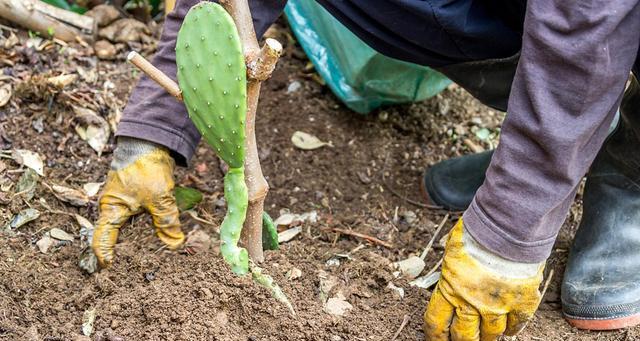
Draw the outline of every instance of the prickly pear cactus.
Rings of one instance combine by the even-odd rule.
[[[220,5],[212,2],[202,2],[191,8],[184,20],[177,37],[176,50],[177,74],[184,101],[191,119],[205,140],[230,167],[224,182],[224,189],[228,210],[221,227],[221,253],[236,274],[244,274],[248,272],[248,258],[247,251],[237,246],[244,221],[248,204],[248,196],[244,176],[246,99],[246,69],[240,40],[233,19]]]

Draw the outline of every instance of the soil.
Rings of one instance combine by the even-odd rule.
[[[106,152],[99,156],[74,131],[72,104],[92,107],[105,118],[114,117],[122,109],[138,75],[124,60],[125,47],[115,61],[98,61],[81,45],[38,51],[21,45],[0,50],[6,76],[13,77],[14,97],[0,112],[0,142],[2,149],[23,148],[45,155],[46,174],[31,201],[19,196],[0,206],[0,217],[7,222],[16,213],[30,205],[44,212],[38,219],[10,233],[0,234],[0,340],[391,340],[405,318],[409,321],[401,330],[396,340],[423,340],[422,315],[431,291],[409,286],[406,280],[396,279],[388,264],[420,253],[447,212],[425,207],[419,184],[425,167],[444,159],[495,146],[503,114],[484,107],[455,85],[425,102],[383,108],[369,115],[358,115],[345,108],[326,86],[320,84],[298,46],[290,42],[271,80],[263,86],[256,127],[263,169],[271,188],[265,207],[275,218],[284,210],[294,213],[317,211],[318,221],[302,223],[302,233],[276,251],[269,251],[262,266],[279,284],[296,309],[296,317],[249,277],[241,278],[231,274],[215,249],[195,255],[165,250],[155,236],[148,215],[137,216],[121,230],[114,267],[92,275],[83,274],[77,264],[82,245],[78,238],[80,228],[72,216],[44,211],[42,200],[55,211],[74,212],[94,221],[97,217],[96,198],[86,207],[75,207],[56,199],[42,182],[80,188],[85,182],[104,182],[115,142],[112,136]],[[555,276],[534,319],[516,340],[640,340],[640,328],[601,333],[578,331],[562,320],[558,291],[568,249],[581,213],[579,196],[563,228],[545,273],[553,268]],[[201,145],[190,167],[177,170],[177,183],[199,189],[206,196],[196,209],[201,217],[219,223],[225,211],[218,200],[222,197],[222,166],[208,147]],[[38,75],[48,76],[77,70],[92,71],[62,91],[36,88]],[[329,297],[342,294],[353,307],[342,317],[325,313],[319,284],[334,281]],[[76,236],[74,242],[57,246],[44,255],[34,244],[54,226]],[[294,131],[308,132],[334,145],[311,151],[297,150],[290,141]],[[390,249],[361,239],[329,231],[338,227],[373,236],[394,245]],[[4,160],[1,178],[14,184],[23,170],[12,160]],[[216,239],[216,225],[203,224],[183,214],[183,230],[201,229]],[[82,336],[83,313],[95,308],[95,320],[92,337]],[[427,268],[432,268],[443,255],[439,243],[427,257]],[[452,226],[460,213],[451,213],[441,236]],[[296,267],[302,274],[298,279],[289,279],[285,274]],[[486,127],[492,135],[483,141],[476,132]],[[387,286],[389,282],[404,289],[404,298]],[[288,93],[291,82],[300,82],[300,90]],[[1,195],[11,198],[14,189],[9,189]],[[44,131],[33,128],[42,119]],[[280,35],[287,29],[279,26]]]

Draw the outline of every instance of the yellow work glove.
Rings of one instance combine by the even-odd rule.
[[[99,218],[92,239],[92,247],[100,266],[105,267],[110,265],[114,257],[114,246],[117,241],[119,229],[128,218],[145,210],[151,214],[158,238],[172,250],[178,247],[184,242],[184,235],[180,228],[179,215],[173,191],[174,187],[173,173],[175,162],[166,149],[155,144],[141,140],[131,138],[119,137],[118,143],[107,179],[99,201]]]
[[[446,245],[441,277],[432,295],[424,316],[424,328],[427,340],[435,341],[448,340],[459,341],[483,340],[481,341],[495,340],[501,335],[514,335],[523,329],[536,310],[540,301],[539,285],[542,281],[544,262],[535,264],[514,262],[501,257],[478,244],[465,230],[461,218],[452,230]]]

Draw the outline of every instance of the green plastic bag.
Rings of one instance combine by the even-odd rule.
[[[383,105],[414,102],[423,100],[435,95],[450,84],[450,80],[441,74],[427,67],[401,61],[387,57],[375,51],[363,42],[316,2],[311,0],[289,0],[285,10],[290,25],[300,44],[319,73],[337,97],[341,99],[347,107],[359,113],[367,113]]]

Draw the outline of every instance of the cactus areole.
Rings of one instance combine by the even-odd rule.
[[[227,212],[220,230],[221,242],[221,252],[225,260],[236,274],[246,274],[248,270],[248,255],[246,250],[237,246],[246,214],[248,203],[247,189],[244,178],[245,138],[245,125],[247,105],[247,91],[246,68],[240,39],[234,21],[223,7],[213,2],[201,2],[190,9],[178,34],[176,46],[177,75],[184,102],[190,118],[205,140],[213,149],[221,159],[229,165],[229,170],[224,180],[224,192],[227,203]]]

